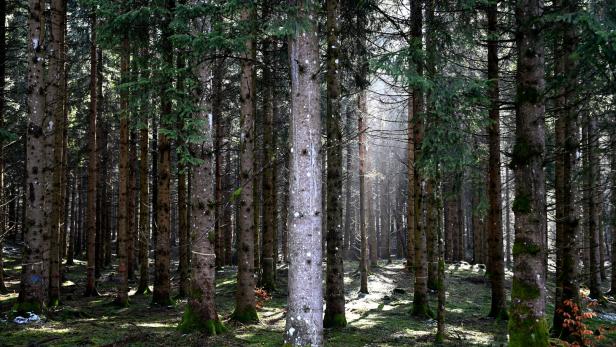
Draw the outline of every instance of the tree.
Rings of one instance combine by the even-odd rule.
[[[163,65],[161,73],[162,82],[161,89],[161,113],[158,143],[158,194],[157,217],[157,230],[155,264],[155,273],[156,271],[152,303],[164,306],[171,304],[170,293],[170,180],[171,160],[170,156],[171,146],[167,131],[172,129],[171,119],[172,115],[172,98],[168,91],[172,88],[172,77],[173,53],[171,41],[172,30],[171,23],[175,4],[175,0],[164,0],[164,13],[162,25],[161,44]]]
[[[28,56],[27,97],[28,109],[26,177],[27,195],[25,210],[24,239],[25,245],[22,262],[22,271],[17,311],[22,312],[30,311],[38,313],[43,310],[48,291],[49,264],[49,249],[47,241],[50,236],[46,224],[44,210],[45,202],[43,198],[47,184],[45,174],[48,158],[44,155],[45,139],[44,132],[48,125],[44,123],[45,117],[45,77],[44,64],[46,59],[44,29],[44,2],[40,0],[29,0],[28,37]]]
[[[322,260],[322,172],[321,148],[320,93],[318,80],[319,64],[318,38],[316,34],[316,14],[318,2],[290,0],[290,4],[296,6],[295,20],[301,19],[303,24],[292,33],[289,44],[292,88],[292,128],[291,132],[292,150],[290,184],[289,259],[288,290],[289,288],[288,309],[285,332],[285,343],[294,346],[323,346],[323,301],[321,264]]]
[[[575,49],[576,35],[575,27],[571,23],[564,22],[557,25],[560,32],[556,35],[555,56],[555,73],[560,76],[564,76],[563,84],[557,90],[555,105],[557,116],[555,127],[555,193],[556,215],[556,275],[555,306],[552,331],[552,335],[567,340],[572,331],[564,326],[565,320],[572,316],[573,307],[569,303],[579,304],[579,287],[577,281],[577,267],[578,261],[576,239],[580,222],[575,204],[576,198],[574,171],[577,165],[576,153],[579,146],[577,119],[577,111],[575,107],[577,77],[575,71],[577,63],[571,58]],[[556,10],[566,13],[575,10],[577,6],[577,0],[563,0],[555,3]]]
[[[127,209],[128,205],[129,167],[128,159],[129,153],[129,127],[128,122],[129,112],[129,95],[126,87],[121,87],[120,94],[119,163],[119,189],[117,227],[117,239],[118,271],[119,283],[115,302],[120,306],[126,306],[128,303],[128,267],[127,254],[128,232]],[[128,82],[129,75],[130,49],[128,35],[126,32],[122,40],[120,63],[120,69],[121,79],[124,85]]]
[[[255,77],[253,72],[254,66],[255,48],[252,36],[254,23],[254,4],[244,4],[241,13],[241,19],[248,28],[248,37],[244,44],[244,49],[242,53],[240,87],[241,123],[240,164],[240,175],[241,189],[239,198],[240,210],[239,216],[238,255],[238,265],[237,280],[238,286],[236,291],[235,308],[232,319],[242,322],[253,322],[258,321],[254,291],[256,286],[255,279],[254,243],[255,233],[255,222],[253,206],[254,193],[253,189],[254,161],[255,121]]]
[[[191,177],[200,188],[192,191],[191,213],[192,239],[191,283],[189,301],[179,326],[181,331],[186,332],[194,330],[201,331],[208,335],[215,335],[221,333],[225,330],[219,319],[214,301],[216,288],[215,281],[216,256],[214,246],[215,223],[214,223],[216,204],[214,185],[213,168],[215,164],[213,139],[214,133],[213,125],[208,118],[205,89],[209,78],[209,72],[205,63],[200,63],[197,68],[196,74],[198,79],[197,98],[200,106],[196,116],[197,121],[195,129],[190,129],[191,133],[198,134],[202,142],[189,144],[192,156],[199,160],[199,163],[191,167],[192,173]],[[201,28],[202,32],[208,28]]]
[[[507,318],[504,282],[504,266],[502,220],[502,213],[500,163],[500,116],[499,83],[498,30],[498,16],[497,3],[489,4],[486,12],[488,23],[488,76],[490,105],[489,112],[488,138],[489,146],[488,181],[488,195],[489,205],[487,229],[488,236],[489,268],[489,274],[491,285],[491,305],[489,317]]]
[[[98,294],[96,287],[95,270],[96,262],[95,245],[97,234],[97,230],[96,226],[97,220],[97,210],[96,206],[97,194],[97,164],[98,160],[97,141],[96,137],[97,133],[97,60],[96,37],[96,14],[93,13],[91,19],[90,77],[90,105],[88,147],[88,174],[86,219],[87,229],[87,283],[85,293],[86,296],[97,296]]]
[[[340,102],[340,81],[338,76],[340,48],[338,37],[339,28],[337,23],[338,9],[338,0],[327,0],[327,110],[326,114],[327,140],[326,146],[327,162],[327,262],[326,289],[326,305],[324,323],[325,328],[346,326],[344,288],[342,215],[342,134],[340,126],[341,121]]]
[[[6,29],[5,25],[7,15],[6,2],[0,2],[0,68],[0,129],[4,129],[5,123],[5,93],[6,61]],[[4,282],[3,249],[3,242],[5,237],[7,224],[3,213],[0,219],[0,295],[8,292]],[[5,167],[4,138],[0,136],[0,204],[5,204]]]
[[[365,193],[366,189],[365,177],[366,175],[365,161],[366,155],[365,135],[366,129],[365,121],[366,111],[366,94],[364,90],[358,96],[358,109],[359,113],[358,118],[358,125],[359,165],[359,195],[360,205],[359,209],[360,225],[360,262],[359,266],[360,276],[360,293],[368,294],[368,248],[367,231],[366,204],[367,198]]]
[[[516,6],[517,75],[516,80],[517,97],[515,142],[511,162],[515,176],[515,196],[513,206],[515,217],[515,241],[513,246],[514,266],[514,275],[512,284],[509,328],[509,338],[510,346],[548,346],[548,329],[545,317],[545,276],[544,222],[546,218],[544,205],[545,197],[545,175],[543,165],[545,150],[545,139],[544,118],[545,114],[544,95],[545,83],[543,33],[533,28],[543,15],[543,0],[517,0]]]

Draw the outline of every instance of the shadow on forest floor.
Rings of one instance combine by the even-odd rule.
[[[222,336],[208,337],[197,334],[182,334],[176,330],[186,301],[178,298],[172,306],[160,308],[150,306],[151,296],[130,296],[130,306],[118,309],[110,304],[113,299],[115,266],[104,271],[98,283],[99,298],[83,298],[85,283],[85,262],[77,260],[74,265],[66,268],[66,280],[63,285],[62,306],[48,311],[41,323],[20,326],[7,320],[7,315],[17,296],[20,266],[17,260],[18,250],[7,247],[5,266],[10,294],[0,296],[0,346],[80,346],[85,345],[108,346],[281,346],[285,320],[286,290],[286,266],[280,266],[278,273],[278,289],[259,311],[260,323],[255,325],[238,325],[226,321],[233,310],[235,281],[235,267],[225,267],[217,272],[217,304],[220,315],[229,329]],[[403,261],[397,260],[387,266],[383,261],[369,275],[369,295],[358,294],[359,276],[356,262],[345,262],[346,307],[348,326],[343,329],[326,331],[326,346],[431,346],[437,323],[432,320],[417,320],[409,315],[412,302],[412,278],[404,269]],[[446,317],[448,338],[445,346],[503,346],[507,344],[505,323],[486,318],[489,309],[490,292],[484,269],[463,263],[449,266],[447,272],[447,296]],[[616,344],[616,335],[610,335],[601,345],[608,346]],[[616,323],[594,319],[593,325]],[[436,306],[436,295],[431,295],[433,310]],[[177,275],[172,283],[177,290]],[[137,284],[131,280],[131,289]],[[611,312],[615,311],[612,301]]]

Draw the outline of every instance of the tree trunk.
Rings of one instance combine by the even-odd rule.
[[[148,158],[148,118],[147,113],[148,111],[147,100],[143,100],[141,105],[142,119],[143,124],[140,130],[140,136],[139,183],[140,187],[139,191],[140,195],[139,200],[139,227],[138,231],[139,237],[139,262],[140,266],[139,275],[139,285],[136,294],[145,294],[149,292],[149,242],[150,238],[149,201]],[[143,79],[149,76],[142,76]]]
[[[342,142],[340,102],[340,81],[338,71],[339,56],[340,52],[338,36],[339,29],[337,22],[339,0],[327,0],[327,94],[327,107],[326,116],[327,138],[326,149],[327,163],[327,251],[326,290],[325,298],[326,302],[325,315],[323,325],[327,328],[346,326],[344,287],[342,216]]]
[[[511,295],[511,302],[509,329],[509,343],[510,347],[525,346],[548,346],[548,327],[545,317],[545,278],[544,259],[545,255],[543,226],[546,218],[544,204],[545,190],[544,155],[545,149],[544,58],[544,50],[542,32],[533,28],[543,15],[543,0],[518,0],[516,4],[517,74],[517,98],[515,144],[512,155],[512,165],[515,175],[515,199],[513,205],[515,216],[514,271]]]
[[[189,296],[190,286],[190,240],[187,205],[187,166],[183,164],[182,152],[186,144],[184,130],[185,124],[183,115],[178,114],[176,125],[179,138],[176,140],[177,144],[176,152],[178,157],[177,172],[178,223],[179,245],[179,271],[180,275],[179,296],[183,298]],[[179,73],[176,83],[176,89],[179,94],[185,93],[184,78],[182,70],[186,67],[186,58],[184,54],[180,54],[177,59],[177,66]],[[218,216],[216,216],[215,220],[217,225]]]
[[[364,117],[366,116],[366,95],[365,90],[358,94],[358,124],[359,160],[359,195],[360,205],[359,209],[360,225],[360,262],[359,266],[360,276],[360,293],[368,294],[368,287],[367,283],[368,273],[368,247],[367,232],[366,203],[367,199],[365,189],[366,191],[365,175],[366,177],[365,159],[366,155],[365,136],[366,129]]]
[[[215,235],[215,204],[213,168],[215,164],[213,139],[214,132],[207,111],[201,111],[196,115],[204,124],[200,134],[206,141],[189,145],[192,155],[201,160],[199,164],[192,166],[192,179],[199,188],[192,191],[191,200],[191,215],[192,234],[191,289],[188,303],[179,327],[182,332],[197,330],[208,335],[215,335],[223,332],[224,328],[218,317],[215,304],[215,276],[216,256],[214,247]],[[206,110],[206,96],[204,91],[207,84],[209,75],[205,63],[201,63],[197,69],[200,87],[200,92],[198,96],[202,110]]]
[[[22,271],[17,311],[24,313],[28,311],[39,313],[43,310],[44,304],[47,297],[49,269],[47,264],[49,248],[48,247],[49,231],[46,227],[43,198],[46,185],[45,172],[49,159],[44,155],[45,142],[44,129],[48,126],[44,124],[45,114],[45,108],[44,67],[46,55],[44,37],[44,2],[40,0],[29,0],[28,39],[28,65],[27,86],[28,124],[26,141],[27,155],[26,165],[27,175],[26,180],[27,198],[25,203],[24,228],[24,250],[22,264]]]
[[[611,181],[612,185],[611,190],[612,215],[611,222],[611,235],[612,239],[611,256],[612,256],[611,263],[611,288],[609,293],[612,295],[616,295],[616,207],[616,155],[612,154],[610,166],[611,176]],[[616,146],[616,134],[612,133],[610,140],[611,140],[611,145],[612,151]]]
[[[224,63],[222,59],[218,59],[213,72],[212,87],[212,116],[215,129],[214,138],[215,168],[215,194],[216,208],[215,229],[216,267],[219,268],[225,264],[225,232],[226,228],[223,217],[226,209],[223,199],[223,158],[222,148],[224,133],[224,121],[222,111],[222,103],[223,99],[222,90],[222,86],[224,75]]]
[[[347,138],[346,153],[345,197],[345,213],[344,236],[344,258],[349,259],[351,258],[352,251],[351,247],[352,247],[351,237],[352,233],[352,223],[354,207],[352,205],[352,194],[353,178],[352,155],[353,155],[352,144],[350,137],[353,131],[352,118],[352,113],[347,110],[346,115],[345,133],[346,132],[348,139]]]
[[[290,212],[289,244],[288,307],[284,343],[293,346],[312,346],[319,347],[323,345],[323,308],[322,259],[322,183],[321,130],[319,75],[319,52],[317,31],[316,1],[289,1],[297,7],[296,19],[301,18],[303,25],[290,38],[289,52],[291,68],[292,94],[292,140]]]
[[[97,296],[95,272],[96,264],[96,231],[97,211],[96,207],[97,195],[97,166],[98,162],[96,132],[97,122],[97,62],[96,39],[96,27],[97,23],[96,14],[93,13],[91,19],[90,74],[90,112],[88,132],[88,170],[86,224],[87,224],[87,281],[85,293],[86,296]]]
[[[2,1],[0,4],[0,66],[0,128],[4,128],[5,98],[5,86],[6,44],[6,30],[5,26],[6,20],[6,2]],[[6,293],[7,289],[4,283],[3,252],[3,241],[5,237],[7,222],[4,217],[4,213],[0,212],[0,294]],[[4,156],[4,141],[0,138],[0,204],[4,206],[5,200],[5,192],[4,173],[5,169]]]
[[[499,73],[497,13],[497,4],[493,3],[487,8],[488,28],[488,71],[490,106],[489,113],[490,123],[487,130],[488,134],[489,148],[488,179],[488,194],[489,206],[487,226],[488,248],[489,257],[488,266],[489,276],[491,283],[491,305],[489,317],[506,318],[507,314],[504,283],[505,279],[504,268],[503,250],[501,184],[500,167],[500,130]]]
[[[129,165],[128,161],[129,151],[129,134],[128,123],[129,119],[128,100],[129,95],[125,88],[120,90],[120,118],[119,159],[119,193],[117,219],[117,240],[118,272],[119,283],[115,301],[119,306],[126,306],[128,303],[128,280],[127,257],[127,238],[128,234],[127,227],[128,190],[129,184]],[[130,51],[128,36],[126,33],[123,37],[120,66],[121,79],[124,84],[128,82]]]
[[[238,259],[237,286],[235,302],[235,309],[232,316],[233,319],[242,322],[254,322],[258,321],[254,291],[256,286],[255,279],[256,272],[255,263],[255,237],[256,229],[253,205],[254,191],[254,177],[255,172],[254,165],[255,117],[255,76],[253,72],[254,67],[255,49],[253,38],[254,31],[255,9],[248,5],[242,9],[241,20],[250,27],[249,36],[245,43],[245,51],[242,56],[240,86],[240,102],[241,110],[240,119],[241,137],[239,158],[241,190],[239,199],[240,213],[239,211]]]
[[[578,258],[576,242],[580,220],[575,204],[576,194],[574,173],[577,165],[576,155],[579,145],[577,118],[577,110],[574,105],[576,97],[575,89],[577,84],[577,77],[574,71],[576,63],[570,56],[575,51],[576,31],[573,25],[563,22],[558,29],[562,30],[556,39],[555,52],[555,75],[564,77],[566,82],[563,86],[557,89],[558,94],[555,100],[555,108],[558,116],[555,126],[555,178],[556,234],[555,247],[556,253],[555,298],[555,306],[552,331],[553,336],[566,340],[570,338],[572,331],[565,326],[565,320],[573,316],[572,303],[579,305],[579,288],[577,276]],[[562,0],[555,3],[556,10],[576,11],[576,0]]]
[[[263,135],[264,158],[263,163],[264,167],[263,178],[263,222],[262,267],[261,286],[268,291],[272,291],[275,287],[275,280],[274,243],[276,228],[275,212],[276,206],[275,202],[276,186],[274,171],[276,158],[275,154],[274,133],[274,114],[273,101],[274,97],[273,74],[271,67],[273,60],[272,51],[272,41],[267,41],[264,45],[264,67],[263,74],[264,98],[263,103],[264,122]]]
[[[152,300],[154,304],[165,306],[171,304],[170,293],[170,182],[170,171],[171,167],[170,154],[171,150],[169,138],[160,130],[171,129],[172,103],[171,96],[166,93],[172,86],[172,78],[168,75],[161,85],[161,113],[158,143],[158,195],[157,218],[157,232],[155,262],[155,276],[153,296]],[[164,16],[161,38],[164,65],[170,68],[173,63],[173,52],[171,44],[171,15],[175,4],[175,0],[164,0],[165,11],[170,11]]]
[[[600,273],[600,254],[599,209],[598,202],[600,193],[598,187],[600,179],[599,174],[599,159],[597,155],[598,148],[597,125],[595,118],[588,114],[587,117],[587,143],[585,143],[588,166],[586,169],[588,198],[586,202],[588,204],[587,221],[588,228],[587,233],[589,241],[589,274],[590,276],[588,285],[590,290],[589,297],[596,299],[600,299],[602,295],[600,286],[601,282]]]

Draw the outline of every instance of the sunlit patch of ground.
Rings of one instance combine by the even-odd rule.
[[[173,306],[163,308],[150,306],[151,296],[133,296],[137,283],[131,280],[130,305],[124,309],[111,305],[115,292],[115,266],[105,270],[97,285],[101,297],[83,298],[85,283],[85,262],[77,259],[74,266],[67,267],[66,280],[63,284],[62,306],[50,310],[40,324],[21,326],[11,323],[7,316],[16,298],[19,284],[19,268],[17,258],[8,258],[7,283],[11,293],[0,297],[0,339],[0,346],[25,346],[30,345],[63,346],[89,345],[106,346],[282,346],[286,314],[286,283],[287,267],[278,263],[277,288],[259,311],[260,323],[253,325],[243,325],[227,321],[233,310],[236,272],[234,267],[224,267],[217,272],[217,308],[229,331],[220,336],[209,337],[198,334],[182,334],[176,328],[181,319],[186,300],[178,298]],[[405,270],[403,261],[397,260],[390,264],[381,261],[378,267],[372,268],[369,275],[369,294],[359,294],[359,275],[357,261],[345,262],[346,307],[348,327],[336,330],[325,330],[326,346],[431,346],[436,329],[435,320],[415,319],[410,314],[413,296],[413,278]],[[447,334],[446,346],[495,346],[506,345],[506,323],[487,318],[490,300],[489,284],[483,266],[461,263],[447,265],[447,304],[446,308]],[[616,331],[609,332],[603,346],[612,346],[616,340]],[[599,316],[590,322],[593,327],[610,323],[609,319],[601,320]],[[612,317],[616,309],[609,305],[604,311],[604,317]],[[431,294],[431,308],[436,309],[436,296]],[[178,291],[174,276],[174,293]],[[177,269],[177,263],[171,269]]]

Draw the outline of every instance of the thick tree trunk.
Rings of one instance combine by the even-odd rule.
[[[255,17],[254,13],[255,9],[247,5],[242,11],[241,18],[250,28],[250,38],[245,41],[245,51],[242,56],[240,86],[240,102],[241,112],[240,116],[241,138],[239,160],[241,190],[239,200],[240,212],[239,210],[238,259],[237,286],[235,302],[235,309],[232,316],[233,319],[242,322],[254,322],[258,321],[254,291],[256,286],[255,277],[256,273],[255,262],[255,237],[256,229],[253,205],[254,191],[254,175],[255,107],[255,76],[253,72],[255,53],[255,46],[252,36]]]
[[[366,196],[366,184],[365,180],[366,172],[365,162],[366,154],[365,137],[366,127],[365,123],[366,101],[366,94],[364,90],[358,94],[358,124],[359,164],[359,198],[360,202],[359,206],[360,240],[360,257],[359,261],[360,281],[360,292],[367,294],[368,292],[368,248],[367,229],[366,206],[367,197]]]
[[[566,82],[562,87],[557,89],[558,94],[555,100],[555,108],[558,116],[555,126],[555,193],[556,215],[556,234],[555,247],[556,253],[555,298],[555,306],[552,330],[552,336],[566,340],[570,338],[571,330],[565,326],[565,320],[573,316],[573,308],[571,302],[579,306],[578,263],[578,249],[576,242],[580,220],[575,204],[576,194],[574,173],[577,165],[576,155],[579,145],[577,118],[577,110],[574,105],[576,96],[575,90],[577,83],[577,77],[574,71],[576,63],[570,56],[575,49],[576,31],[573,25],[562,23],[558,29],[562,29],[556,39],[555,52],[557,52],[555,64],[555,75],[564,77]],[[577,0],[562,0],[555,3],[556,9],[566,11],[575,10]]]
[[[487,8],[488,30],[488,71],[490,106],[489,113],[490,123],[487,128],[489,147],[488,180],[488,193],[489,207],[487,225],[488,251],[489,255],[488,268],[491,285],[491,307],[488,316],[506,319],[507,315],[504,282],[505,281],[503,251],[502,216],[500,161],[500,120],[498,48],[497,4],[493,3]]]
[[[327,251],[326,292],[325,296],[326,302],[325,315],[323,325],[327,328],[346,326],[344,287],[342,216],[342,140],[340,102],[340,81],[338,72],[339,57],[340,51],[338,37],[338,26],[337,21],[339,0],[327,0],[327,94],[327,109],[326,113],[327,141],[326,145],[327,163]]]
[[[88,132],[88,164],[87,203],[86,217],[87,231],[87,278],[85,296],[97,296],[95,272],[96,266],[96,234],[97,210],[96,206],[97,196],[97,169],[98,163],[96,131],[97,123],[97,62],[96,39],[96,27],[97,23],[96,14],[92,14],[91,21],[90,72],[90,112]]]
[[[158,144],[158,195],[157,218],[157,232],[155,262],[155,276],[153,296],[152,300],[154,304],[167,305],[171,303],[170,294],[170,199],[171,160],[170,155],[171,151],[170,140],[161,130],[171,129],[172,103],[171,99],[166,90],[171,87],[173,82],[170,76],[167,76],[161,87],[161,114]],[[162,28],[161,41],[164,65],[171,67],[173,63],[173,51],[171,45],[171,12],[175,5],[175,0],[164,0],[165,11],[169,11],[165,16]]]
[[[44,155],[45,141],[44,130],[48,125],[44,124],[45,114],[44,66],[46,57],[44,31],[44,2],[40,0],[29,0],[28,39],[28,65],[27,86],[28,124],[26,142],[27,153],[26,168],[27,172],[26,183],[26,196],[24,222],[24,249],[22,261],[22,271],[17,311],[22,312],[30,311],[38,313],[42,311],[47,297],[49,270],[48,262],[49,256],[49,249],[47,241],[50,236],[46,226],[44,210],[45,203],[43,199],[46,185],[45,172],[49,159]]]
[[[201,135],[206,140],[202,143],[190,145],[192,155],[202,161],[198,164],[193,166],[191,177],[199,188],[191,192],[191,211],[192,239],[191,284],[189,300],[179,327],[181,331],[186,332],[198,330],[208,335],[215,335],[223,332],[224,328],[218,317],[215,304],[215,276],[216,256],[214,247],[215,235],[215,204],[213,168],[215,164],[214,149],[212,137],[214,133],[211,122],[206,111],[200,111],[197,116],[204,124]],[[199,65],[197,73],[201,87],[199,96],[201,109],[206,109],[206,96],[204,92],[209,76],[206,65],[203,63]]]
[[[119,282],[115,302],[122,307],[128,305],[128,280],[127,257],[127,238],[128,234],[127,227],[128,190],[129,184],[129,165],[128,161],[129,151],[129,133],[128,124],[129,118],[128,101],[128,92],[123,88],[120,93],[120,112],[119,165],[119,191],[117,219],[117,254],[119,262],[118,265],[118,278]],[[122,46],[120,68],[121,78],[124,84],[128,82],[130,51],[128,37],[126,33],[123,39]]]
[[[548,327],[545,317],[545,264],[544,260],[546,253],[544,246],[545,196],[545,175],[543,166],[545,153],[544,50],[542,32],[534,28],[543,15],[543,0],[518,0],[516,4],[516,35],[518,52],[517,59],[517,98],[515,144],[513,149],[512,160],[515,176],[515,199],[513,205],[515,216],[515,242],[513,247],[514,263],[514,274],[511,295],[511,303],[509,326],[509,343],[510,347],[527,346],[548,346]]]
[[[293,151],[291,161],[289,250],[288,307],[284,343],[293,346],[309,346],[319,347],[323,345],[323,305],[322,262],[322,188],[321,127],[319,77],[319,56],[318,37],[314,34],[317,29],[316,1],[289,1],[298,7],[296,15],[305,23],[291,36],[289,48],[292,88],[292,127],[291,134]]]

